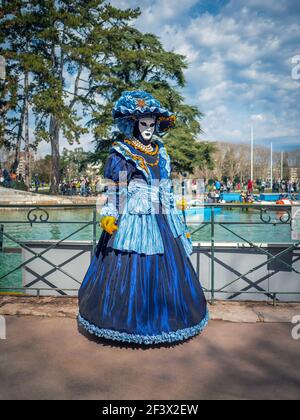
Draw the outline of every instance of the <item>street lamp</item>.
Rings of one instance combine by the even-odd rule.
[[[257,123],[261,122],[264,120],[264,116],[261,114],[255,114],[257,115],[252,115],[250,119],[251,121],[251,179],[253,182],[254,178],[254,136],[254,125],[257,125]]]
[[[271,151],[270,162],[271,178],[271,188],[273,188],[273,144],[271,141]]]
[[[254,129],[252,124],[251,129],[251,181],[255,180],[254,179]]]

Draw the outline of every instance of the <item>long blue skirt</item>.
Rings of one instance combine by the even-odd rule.
[[[79,308],[78,323],[90,333],[103,338],[139,344],[150,344],[167,343],[185,340],[201,332],[206,326],[209,318],[207,308],[206,300],[197,275],[184,249],[180,238],[174,238],[165,215],[157,215],[157,219],[162,236],[165,250],[164,254],[150,255],[144,255],[117,251],[112,248],[114,236],[103,233],[98,244],[97,249],[79,292]]]

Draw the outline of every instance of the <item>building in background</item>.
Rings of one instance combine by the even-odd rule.
[[[9,171],[11,170],[12,164],[14,161],[15,157],[14,153],[10,153],[6,151],[2,148],[1,150],[0,148],[0,169],[6,169]],[[16,175],[21,177],[25,180],[25,169],[26,155],[24,151],[22,151],[21,153],[20,151],[19,163],[16,171]],[[35,156],[33,152],[30,152],[29,160],[29,164],[30,170],[33,166],[33,164],[35,160]],[[32,174],[30,172],[30,178]]]
[[[300,178],[300,167],[293,167],[289,168],[289,178],[290,178],[292,182],[297,182]]]
[[[16,171],[17,176],[19,176],[25,179],[25,168],[26,156],[25,152],[20,152],[20,158],[18,167]],[[29,154],[29,164],[30,172],[31,172],[31,168],[33,167],[34,159],[34,155],[31,151]],[[30,173],[29,175],[29,179],[31,179],[31,175],[33,175]]]
[[[8,153],[5,149],[0,147],[0,169],[9,169],[7,168],[8,160]]]

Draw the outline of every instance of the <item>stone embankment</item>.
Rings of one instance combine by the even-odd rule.
[[[27,192],[19,191],[11,189],[0,187],[0,205],[12,205],[16,206],[21,205],[31,205],[36,206],[45,205],[64,205],[87,204],[94,205],[98,202],[101,204],[104,199],[105,198],[100,196],[96,197],[67,196],[52,196],[44,194],[39,194]]]

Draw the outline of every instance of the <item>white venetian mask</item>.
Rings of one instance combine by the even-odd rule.
[[[152,138],[155,130],[156,120],[153,118],[149,118],[143,118],[139,119],[139,130],[143,139],[147,141],[151,141]]]

